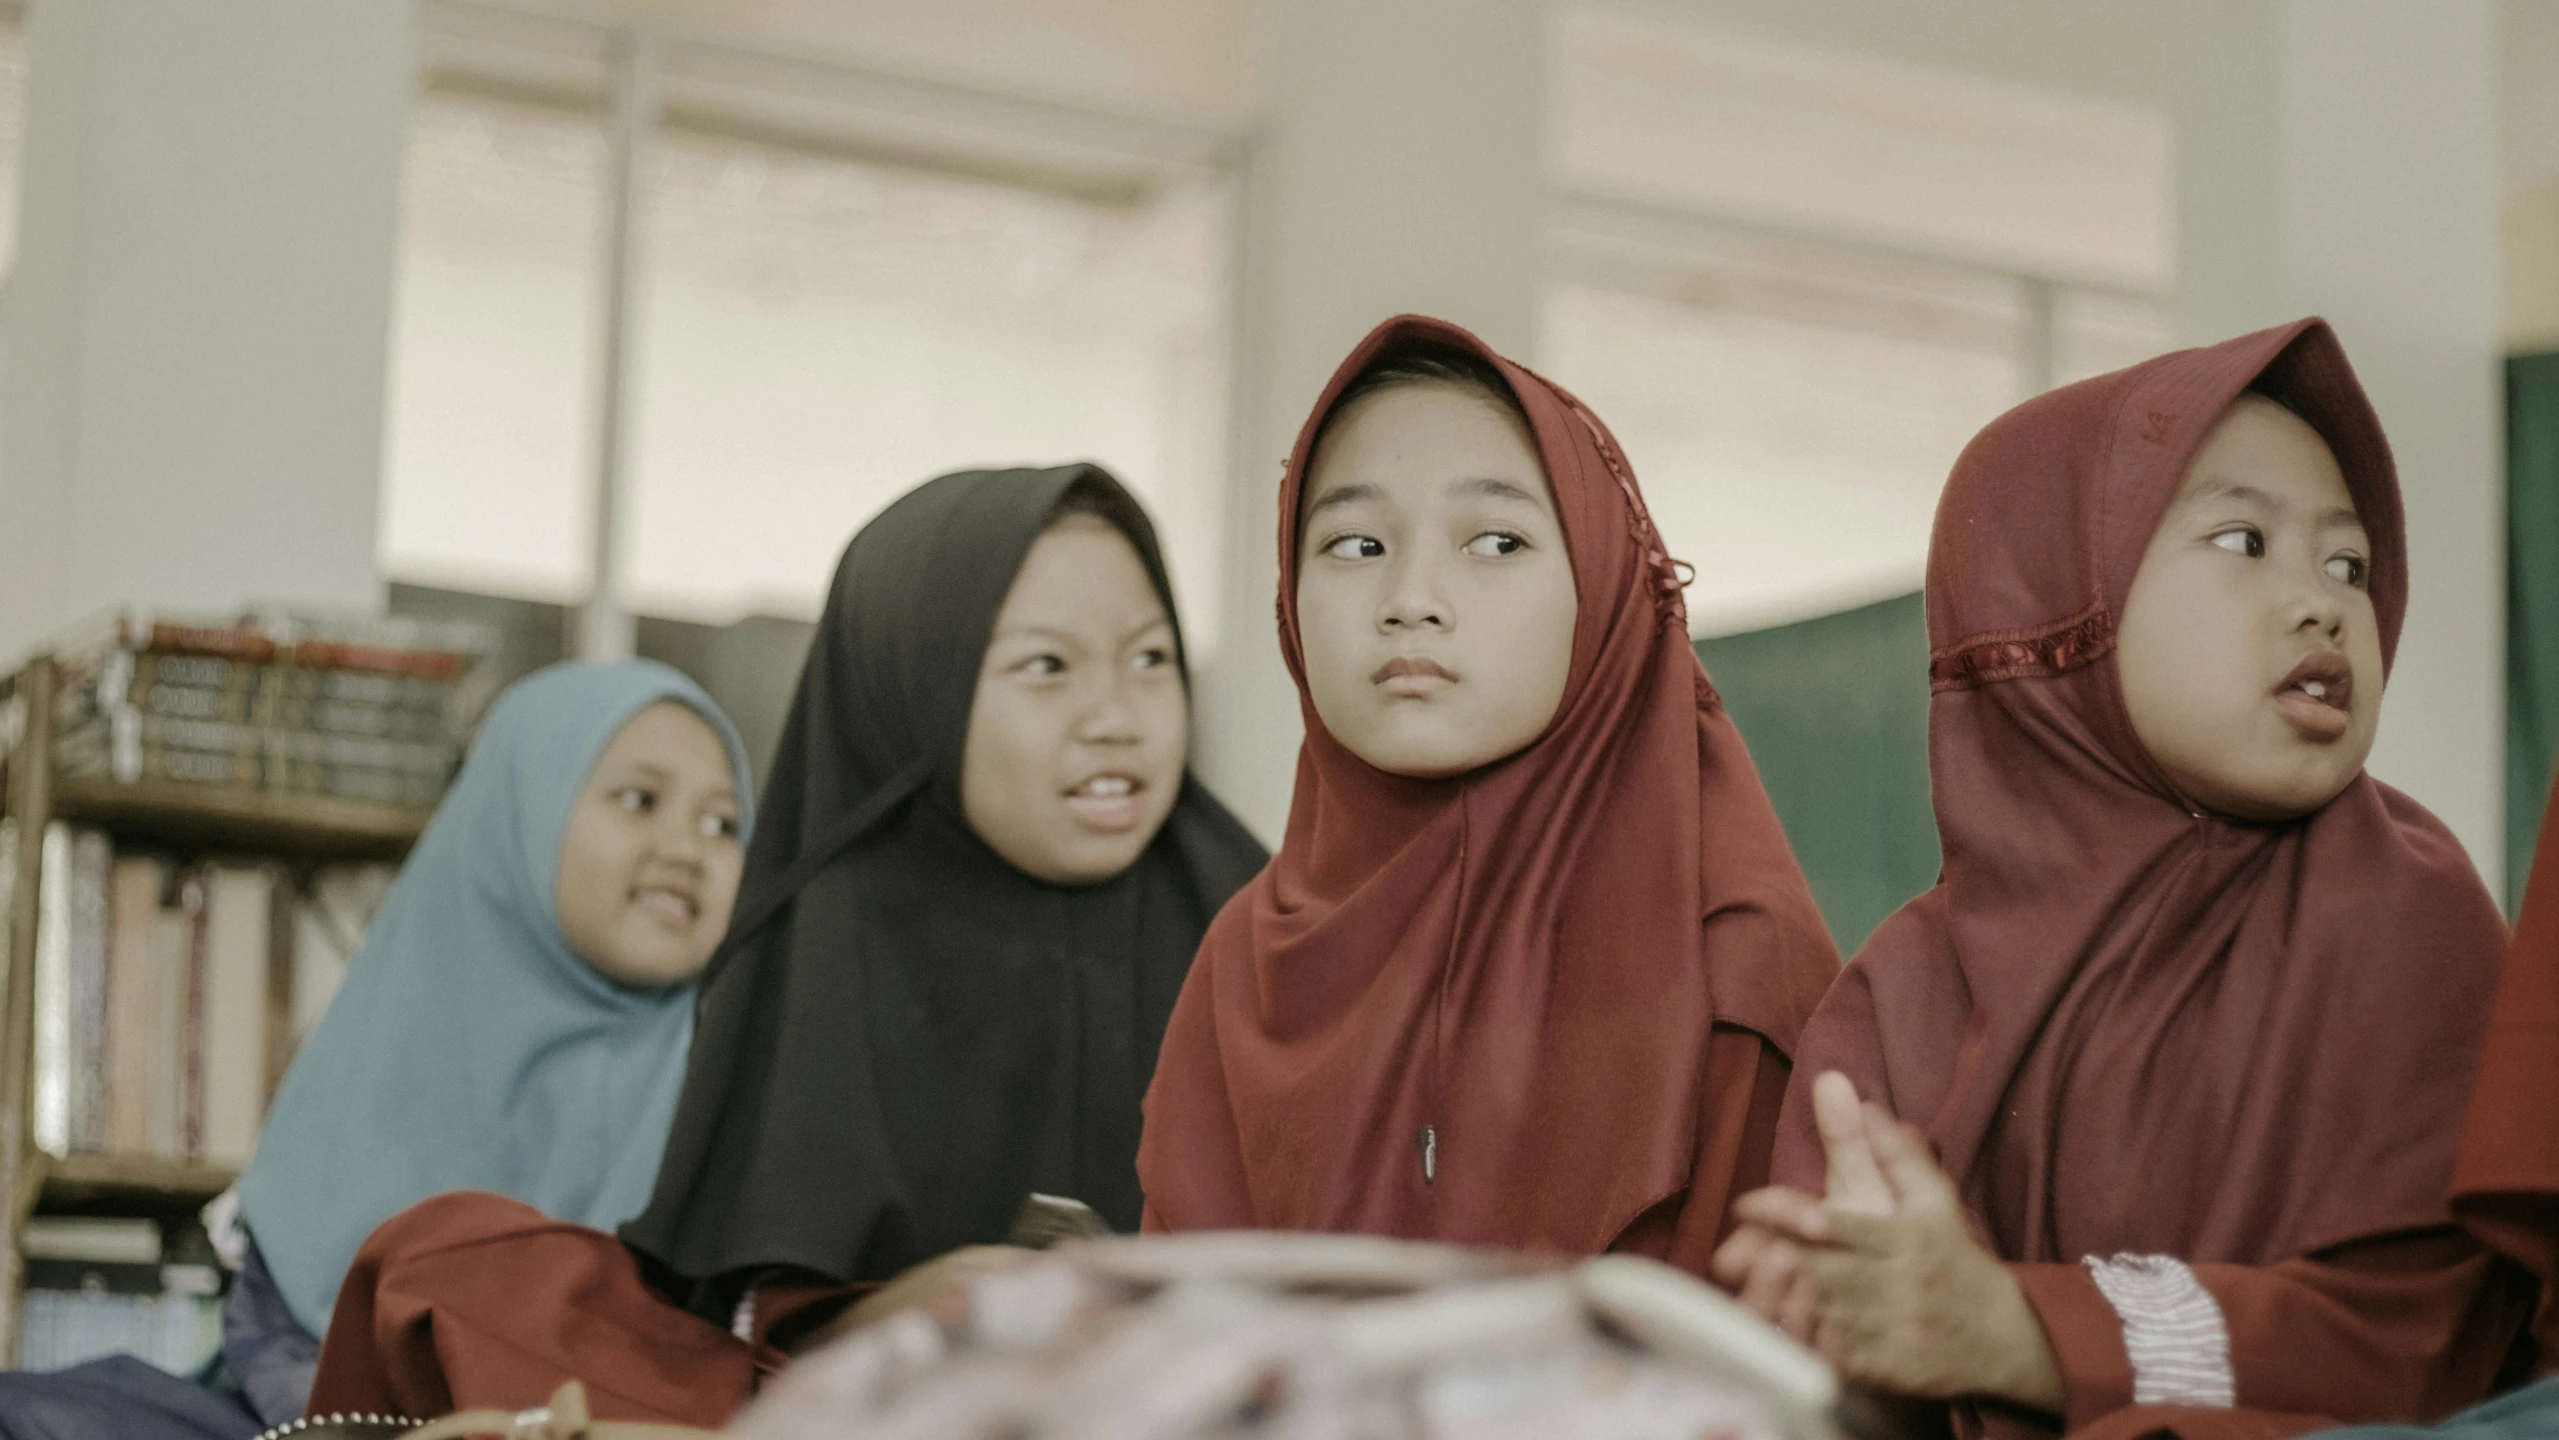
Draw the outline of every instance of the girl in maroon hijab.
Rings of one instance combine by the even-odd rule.
[[[1966,1430],[2275,1437],[2343,1421],[2439,1418],[2484,1394],[2523,1318],[2513,1274],[2455,1225],[2446,1195],[2504,940],[2498,914],[2450,832],[2418,805],[2362,772],[2409,593],[2401,504],[2386,441],[2331,331],[2314,319],[2150,362],[2031,400],[1988,428],[1959,459],[1938,511],[1930,563],[1932,783],[1945,860],[1941,882],[1880,927],[1809,1025],[1774,1164],[1782,1188],[1746,1197],[1716,1270],[1754,1305],[1824,1348],[1849,1377],[1900,1395],[1952,1401]]]
[[[1447,323],[1406,315],[1381,325],[1343,363],[1303,431],[1281,485],[1279,630],[1307,726],[1287,832],[1277,857],[1214,921],[1170,1022],[1148,1101],[1138,1164],[1150,1228],[1270,1227],[1354,1231],[1586,1253],[1629,1249],[1703,1271],[1733,1197],[1761,1181],[1798,1030],[1837,970],[1836,954],[1746,753],[1688,643],[1680,583],[1614,439],[1574,398]]]

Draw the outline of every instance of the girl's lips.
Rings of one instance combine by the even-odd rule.
[[[1396,697],[1415,698],[1429,695],[1458,682],[1458,675],[1434,661],[1421,656],[1401,656],[1387,662],[1372,674],[1372,682]]]
[[[632,892],[631,903],[657,921],[673,928],[688,929],[699,919],[699,907],[692,897],[662,886],[642,886]]]
[[[2343,736],[2351,726],[2351,713],[2294,687],[2278,694],[2276,701],[2279,714],[2306,738],[2321,741],[2333,741]]]
[[[1147,785],[1137,777],[1120,772],[1107,772],[1087,779],[1065,793],[1064,802],[1069,814],[1088,829],[1105,834],[1121,834],[1133,829],[1143,820],[1143,795]]]
[[[2307,739],[2331,741],[2343,736],[2351,726],[2352,668],[2343,655],[2335,651],[2319,651],[2301,659],[2278,687],[2275,698],[2279,714]]]

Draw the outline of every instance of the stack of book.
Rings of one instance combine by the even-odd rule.
[[[26,1282],[19,1361],[26,1370],[55,1370],[116,1354],[133,1354],[174,1373],[191,1373],[220,1345],[220,1274],[199,1234],[189,1234],[190,1246],[166,1246],[160,1223],[140,1218],[38,1217],[27,1222],[19,1237]]]
[[[186,863],[149,851],[119,854],[104,831],[57,823],[43,833],[34,999],[32,1130],[36,1145],[53,1155],[108,1154],[236,1167],[249,1159],[271,1090],[295,1044],[324,1008],[395,870],[383,865],[324,866],[295,880],[278,867],[250,862]],[[14,821],[0,821],[0,873],[8,873],[19,838]]]
[[[346,622],[263,615],[212,624],[124,612],[58,650],[53,749],[57,773],[70,779],[182,782],[288,794],[314,794],[420,808],[434,805],[455,767],[484,691],[494,637],[474,627],[382,620]]]

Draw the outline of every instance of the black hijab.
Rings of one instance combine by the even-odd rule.
[[[1188,774],[1169,820],[1129,871],[1096,886],[1069,889],[1027,877],[990,851],[962,819],[958,774],[976,683],[995,618],[1032,543],[1067,504],[1110,520],[1134,545],[1169,618],[1175,611],[1155,532],[1134,498],[1098,466],[947,474],[903,496],[856,535],[840,563],[765,789],[731,928],[707,971],[685,1084],[650,1206],[621,1232],[681,1300],[717,1317],[756,1276],[779,1270],[872,1281],[964,1244],[1001,1241],[1030,1191],[1080,1197],[1118,1229],[1135,1229],[1142,1207],[1134,1166],[1143,1097],[1169,1013],[1208,921],[1267,858],[1250,834]]]

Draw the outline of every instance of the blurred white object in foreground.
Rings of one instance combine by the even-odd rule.
[[[731,1429],[737,1440],[944,1440],[996,1436],[1066,1440],[1173,1440],[1178,1437],[1398,1440],[1402,1437],[1773,1440],[1832,1436],[1837,1383],[1825,1364],[1706,1285],[1653,1261],[1613,1256],[1576,1264],[1366,1237],[1237,1231],[1071,1243],[926,1306],[900,1311],[813,1352],[780,1377]]]

